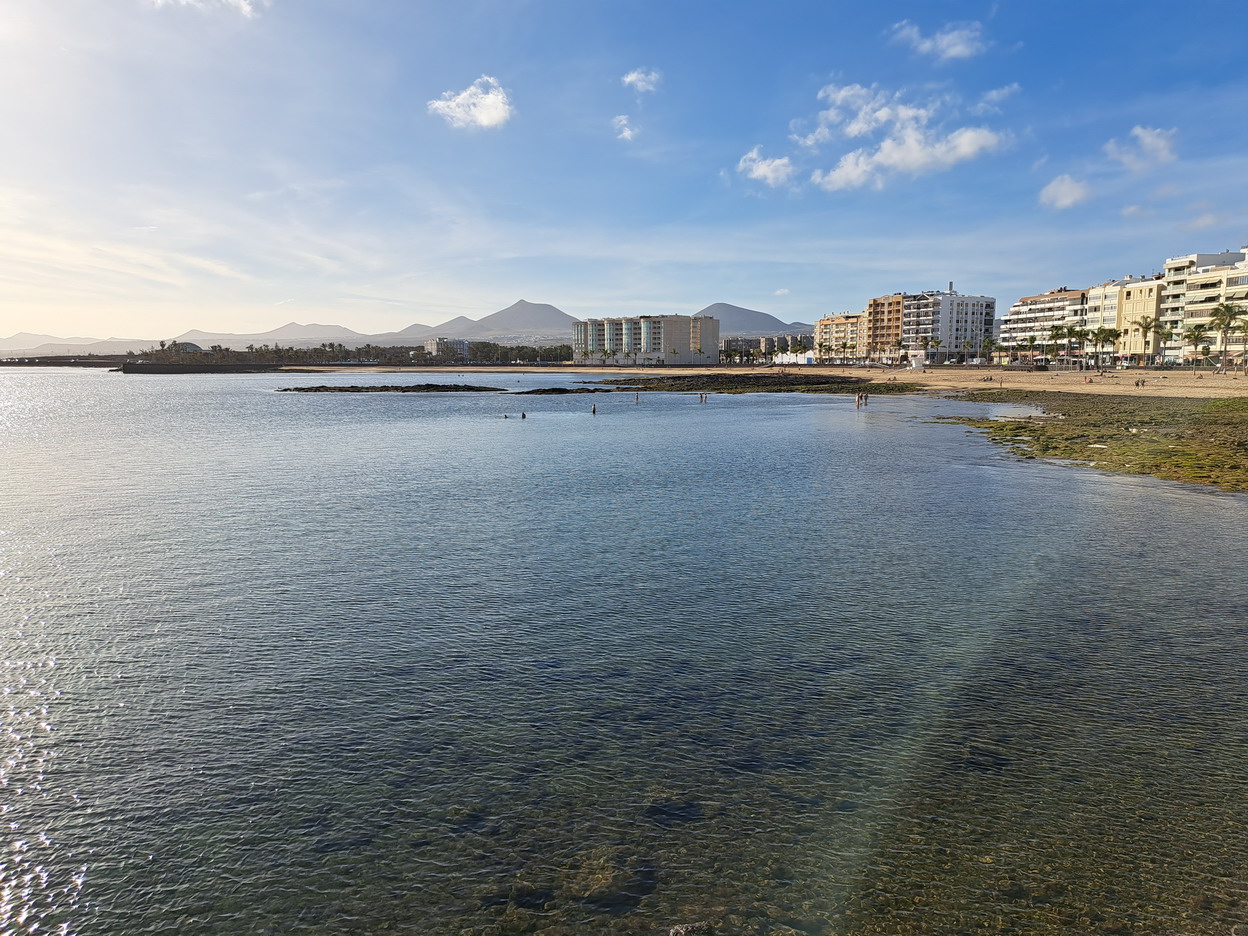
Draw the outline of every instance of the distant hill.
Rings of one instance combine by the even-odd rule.
[[[93,343],[100,339],[90,338],[60,338],[53,336],[23,332],[19,332],[8,338],[0,339],[0,351],[22,350],[34,348],[44,344],[53,343],[59,345],[80,345]]]
[[[508,307],[476,321],[461,315],[439,325],[413,324],[399,331],[372,335],[360,333],[341,325],[303,324],[293,322],[265,332],[252,334],[216,333],[194,329],[177,336],[173,341],[191,343],[207,350],[215,345],[241,350],[249,346],[276,345],[303,348],[316,347],[324,343],[334,343],[353,348],[368,344],[387,345],[418,345],[431,338],[443,337],[479,340],[494,339],[509,343],[532,342],[537,343],[570,342],[575,318],[548,304],[520,300]],[[90,338],[64,338],[20,332],[8,339],[0,339],[0,353],[23,356],[86,354],[114,354],[144,350],[159,344],[153,339],[110,339],[106,341]]]
[[[722,337],[741,336],[777,335],[811,331],[812,326],[799,323],[786,323],[769,314],[736,306],[718,301],[695,314],[716,317],[720,323],[720,333]]]
[[[353,341],[366,343],[368,337],[343,326],[337,325],[303,324],[292,322],[266,332],[251,334],[214,333],[193,329],[175,338],[177,342],[189,342],[204,348],[219,345],[240,349],[249,344],[258,346],[280,344],[286,346],[304,347],[315,346],[331,341],[347,344]]]

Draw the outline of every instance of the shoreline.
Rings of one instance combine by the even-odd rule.
[[[800,377],[851,377],[880,383],[895,377],[897,382],[917,386],[923,392],[958,394],[992,390],[1019,390],[1040,393],[1212,399],[1248,397],[1248,378],[1241,374],[1217,374],[1206,371],[1128,369],[1099,375],[1094,371],[1004,371],[997,367],[915,370],[811,365],[761,368],[727,367],[688,368],[672,367],[642,369],[584,366],[550,367],[510,366],[419,367],[335,366],[305,366],[280,370],[276,373],[364,374],[368,373],[455,374],[578,374],[607,379],[650,377],[730,376],[743,378],[784,374]],[[1146,381],[1143,387],[1134,387],[1137,378]]]

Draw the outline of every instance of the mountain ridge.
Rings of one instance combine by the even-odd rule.
[[[460,315],[438,325],[415,323],[400,330],[375,334],[361,333],[342,325],[292,322],[260,333],[229,333],[191,329],[169,340],[194,344],[206,349],[216,345],[242,350],[248,346],[275,345],[305,348],[328,344],[341,344],[352,349],[364,345],[422,344],[432,338],[479,340],[509,340],[514,343],[545,341],[569,342],[575,317],[550,304],[520,299],[507,307],[476,320]],[[118,354],[141,351],[159,344],[160,339],[125,339],[61,338],[21,331],[7,339],[0,339],[0,351],[7,355],[28,357],[78,354]],[[810,330],[812,326],[785,322],[769,314],[718,301],[694,314],[718,317],[722,336],[780,334]]]

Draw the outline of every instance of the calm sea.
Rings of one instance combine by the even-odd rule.
[[[101,372],[0,370],[0,816],[0,932],[7,934],[665,934],[673,924],[710,921],[721,936],[938,933],[1248,934],[1248,615],[1242,583],[1248,563],[1248,498],[1016,458],[934,415],[987,412],[985,406],[919,397],[875,398],[860,411],[844,396],[663,394],[575,396],[286,394],[277,388],[311,383],[420,382],[425,376],[126,376]],[[570,383],[574,376],[445,375],[513,390]]]

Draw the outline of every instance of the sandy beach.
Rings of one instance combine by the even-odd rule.
[[[688,368],[670,367],[639,370],[629,368],[490,366],[453,368],[370,367],[329,366],[325,367],[302,367],[291,370],[336,373],[486,374],[491,373],[584,374],[588,377],[617,378],[625,376],[674,376],[715,373],[742,376],[750,374],[839,375],[916,384],[933,391],[956,393],[975,390],[1002,389],[1089,394],[1105,394],[1212,399],[1248,396],[1248,378],[1241,374],[1193,373],[1189,370],[1128,370],[1107,372],[1102,376],[1093,371],[1003,371],[998,368],[931,368],[927,370],[824,366]],[[1144,385],[1137,388],[1134,381],[1143,379]]]

